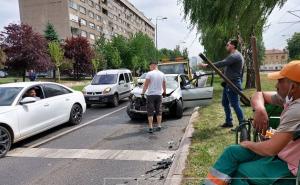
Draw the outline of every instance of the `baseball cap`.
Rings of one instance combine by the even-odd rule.
[[[270,73],[268,74],[268,78],[272,80],[278,80],[284,78],[288,78],[288,79],[293,81],[298,82],[300,83],[300,60],[297,60],[293,61],[284,66],[281,71]]]

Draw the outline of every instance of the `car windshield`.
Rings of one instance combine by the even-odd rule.
[[[177,89],[178,87],[178,82],[176,80],[176,76],[166,76],[166,87],[170,89]]]
[[[93,78],[92,85],[98,85],[111,84],[115,84],[117,81],[117,76],[118,78],[117,74],[106,74],[104,75],[97,75]]]
[[[10,106],[12,104],[16,97],[22,89],[21,87],[0,87],[0,106]]]
[[[187,74],[187,64],[183,63],[175,63],[173,64],[159,65],[158,67],[160,71],[161,71],[166,74]]]

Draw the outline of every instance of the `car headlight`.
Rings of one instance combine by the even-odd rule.
[[[110,92],[111,90],[111,88],[107,87],[109,88],[105,88],[103,92],[103,94],[106,94]]]
[[[165,103],[174,101],[176,98],[173,96],[169,96],[164,98],[163,98],[162,102]]]

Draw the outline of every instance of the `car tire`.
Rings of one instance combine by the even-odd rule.
[[[174,110],[172,112],[177,119],[181,119],[183,115],[183,105],[181,100],[176,100],[176,105],[175,103]]]
[[[139,116],[136,114],[130,111],[130,104],[129,106],[128,104],[127,109],[126,111],[131,120],[133,120],[134,121],[139,119]]]
[[[0,127],[0,158],[4,157],[10,149],[12,144],[12,138],[11,134],[5,127],[1,126]]]
[[[74,104],[71,109],[69,121],[69,123],[68,121],[69,125],[76,125],[80,124],[80,123],[82,120],[83,111],[81,106],[78,104]]]
[[[119,98],[117,94],[116,93],[113,97],[113,99],[111,105],[114,107],[118,107],[119,105]]]

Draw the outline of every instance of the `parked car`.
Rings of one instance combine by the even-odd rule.
[[[76,125],[81,122],[83,114],[86,109],[86,104],[83,96],[81,92],[75,91],[65,86],[56,83],[44,82],[21,82],[19,83],[12,83],[0,85],[0,157],[3,157],[9,150],[12,144],[16,142],[49,129],[56,126],[67,122],[72,125]],[[33,89],[35,93],[31,94]]]
[[[124,99],[129,97],[130,93],[133,88],[133,78],[130,70],[126,69],[118,69],[114,70],[106,70],[98,72],[94,77],[90,85],[84,87],[83,92],[87,105],[87,107],[89,107],[93,104],[109,104],[115,107],[119,105],[119,100]]]
[[[185,108],[193,107],[206,105],[210,103],[213,97],[213,87],[211,82],[209,86],[206,85],[207,78],[208,76],[202,74],[201,76],[196,76],[194,80],[189,81],[188,75],[184,74],[166,74],[166,85],[167,87],[166,92],[167,96],[163,98],[163,113],[168,113],[177,118],[181,118],[183,114]],[[146,98],[142,98],[141,93],[142,93],[143,85],[139,85],[132,90],[130,97],[130,103],[127,108],[127,113],[129,117],[133,120],[147,114],[146,107]],[[199,83],[203,86],[199,86],[198,80],[205,81],[205,83]],[[213,82],[213,75],[211,79]]]
[[[140,85],[141,85],[145,82],[147,73],[145,73],[141,75],[137,80],[137,84]]]
[[[0,70],[0,78],[4,78],[8,76],[8,73],[4,71]]]

